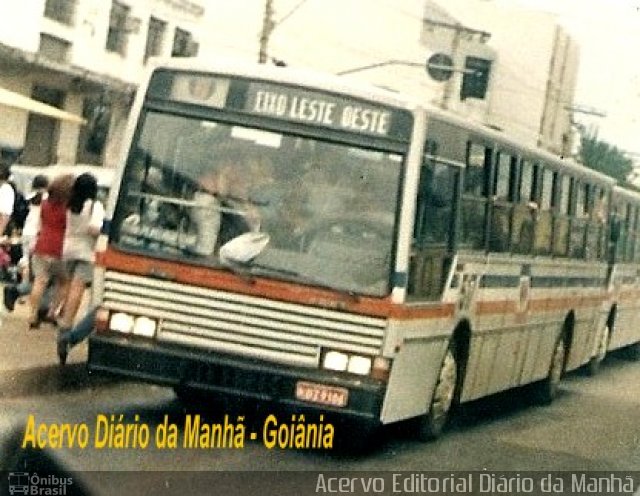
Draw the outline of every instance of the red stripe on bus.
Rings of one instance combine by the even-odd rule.
[[[133,254],[127,254],[111,249],[96,255],[96,263],[106,269],[144,276],[160,275],[168,281],[213,289],[224,290],[254,296],[262,296],[281,301],[313,305],[322,308],[343,310],[370,316],[387,317],[395,314],[399,308],[390,301],[390,297],[380,298],[353,296],[329,289],[310,287],[283,281],[278,281],[261,277],[251,277],[239,275],[213,268],[196,266],[162,260],[156,260]]]

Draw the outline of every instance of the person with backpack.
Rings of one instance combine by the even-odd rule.
[[[31,192],[27,199],[29,207],[29,211],[23,226],[21,239],[22,251],[22,256],[17,264],[20,272],[20,281],[18,284],[6,285],[3,289],[3,300],[5,308],[11,313],[14,309],[16,301],[21,297],[30,293],[32,285],[31,254],[35,245],[36,237],[39,231],[40,217],[40,205],[42,201],[46,196],[49,181],[47,176],[41,174],[34,177],[31,186]]]

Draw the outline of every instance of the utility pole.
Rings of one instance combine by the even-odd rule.
[[[260,36],[259,63],[266,63],[268,59],[268,46],[270,34],[275,26],[272,16],[273,16],[273,0],[265,0],[265,6],[262,29]]]
[[[446,82],[443,90],[440,108],[446,109],[445,110],[449,108],[449,104],[454,86],[454,82],[458,79],[453,72],[451,76]],[[461,27],[460,25],[456,25],[448,28],[454,30],[451,48],[451,58],[454,68],[456,65],[456,61],[460,45]]]

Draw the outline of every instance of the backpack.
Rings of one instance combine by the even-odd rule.
[[[14,229],[22,230],[29,212],[30,207],[29,203],[23,193],[18,189],[14,183],[9,182],[14,191],[14,199],[13,210],[9,224],[9,232]]]

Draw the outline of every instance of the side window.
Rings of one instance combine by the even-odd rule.
[[[489,250],[495,252],[508,252],[513,241],[511,233],[512,231],[512,214],[513,206],[511,203],[516,196],[515,192],[517,181],[516,182],[517,168],[517,158],[505,152],[499,152],[493,177],[492,199],[494,200],[490,210],[491,214],[491,218],[488,245]]]
[[[483,145],[475,143],[470,143],[466,170],[464,180],[464,193],[483,197],[486,193],[486,185],[487,171],[491,163],[492,151],[491,149]]]
[[[627,208],[626,217],[626,226],[627,234],[625,256],[625,260],[629,262],[633,260],[634,256],[633,250],[635,237],[634,221],[635,219],[635,207],[630,203]]]
[[[418,218],[416,223],[417,227],[415,234],[416,241],[420,244],[429,243],[446,243],[451,239],[455,196],[456,176],[459,172],[454,167],[433,161],[422,166],[418,197],[418,204],[417,208]]]
[[[554,173],[553,182],[553,203],[555,215],[553,223],[553,254],[560,256],[567,256],[569,238],[569,218],[568,218],[570,199],[570,189],[571,181],[569,177],[558,173]]]
[[[536,195],[538,199],[538,210],[535,218],[533,251],[537,254],[548,254],[553,248],[553,218],[551,209],[553,193],[553,179],[554,175],[552,171],[541,166],[537,167]]]
[[[512,157],[509,155],[501,152],[498,157],[498,161],[496,167],[496,172],[494,176],[494,183],[492,192],[496,199],[505,201],[510,199],[511,171],[512,167],[511,165]]]
[[[576,181],[574,184],[574,190],[576,198],[575,208],[574,213],[577,218],[583,218],[586,214],[586,197],[585,193],[586,185],[580,182]]]
[[[420,174],[416,202],[416,210],[414,228],[414,236],[408,276],[408,295],[411,299],[430,300],[439,298],[447,278],[453,259],[451,249],[453,242],[453,235],[456,229],[462,167],[450,164],[452,160],[448,155],[445,160],[440,160],[437,153],[439,147],[433,142],[427,142]]]
[[[526,159],[522,161],[520,176],[520,192],[519,196],[522,203],[528,203],[535,200],[533,195],[534,191],[534,173],[535,171],[532,163]]]
[[[552,207],[553,189],[553,172],[547,169],[542,169],[542,185],[540,197],[540,210],[548,210]]]
[[[493,152],[492,148],[478,142],[469,142],[467,146],[467,154],[466,167],[464,171],[464,176],[459,237],[461,244],[473,249],[484,249],[486,233],[487,199],[489,190],[488,178],[493,158]]]
[[[565,215],[569,214],[570,201],[571,179],[567,176],[562,176],[561,181],[560,191],[559,208],[561,214]]]

